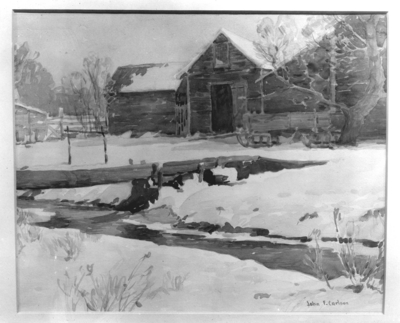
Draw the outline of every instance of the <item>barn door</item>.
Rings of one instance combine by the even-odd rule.
[[[214,132],[221,133],[234,132],[233,119],[233,111],[232,92],[231,88],[229,84],[219,84],[217,85],[212,85],[211,88],[212,110],[212,129]]]

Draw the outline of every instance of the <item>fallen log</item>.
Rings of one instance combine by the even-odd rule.
[[[249,175],[261,173],[268,171],[278,171],[284,169],[302,168],[308,166],[324,165],[326,161],[292,161],[272,159],[256,156],[234,156],[226,157],[222,156],[217,158],[207,158],[196,160],[167,162],[160,166],[158,163],[105,168],[73,170],[46,170],[40,171],[18,170],[16,175],[17,183],[16,187],[18,190],[64,188],[86,187],[98,185],[111,184],[131,181],[135,179],[147,179],[151,177],[156,182],[160,181],[159,177],[165,176],[170,179],[182,174],[191,173],[200,173],[205,170],[209,169],[213,169],[219,166],[236,168],[238,172],[238,180],[249,177]]]
[[[55,170],[33,171],[26,170],[22,171],[17,171],[16,177],[17,183],[17,189],[21,190],[30,189],[70,188],[95,186],[96,185],[111,184],[131,181],[135,179],[147,178],[153,175],[153,168],[152,164],[147,164],[143,165],[132,165],[119,167],[75,170]]]

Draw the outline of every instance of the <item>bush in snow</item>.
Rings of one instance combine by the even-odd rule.
[[[338,256],[343,268],[343,273],[350,280],[351,285],[344,287],[352,290],[356,293],[360,293],[365,287],[383,293],[385,256],[384,255],[384,239],[378,243],[379,253],[377,257],[373,257],[369,256],[367,260],[364,260],[355,253],[355,232],[357,231],[354,222],[348,222],[343,230],[340,229],[341,215],[338,208],[335,208],[333,213],[336,230],[336,236],[339,247]],[[325,280],[329,288],[332,288],[329,283],[327,275],[323,268],[322,250],[319,245],[318,240],[322,231],[314,229],[311,234],[316,244],[314,252],[310,251],[308,255],[305,255],[304,263],[309,266],[320,280]]]
[[[332,288],[329,283],[328,277],[326,273],[323,268],[322,251],[319,245],[318,240],[321,234],[321,230],[315,229],[314,229],[310,235],[311,237],[312,235],[316,245],[314,249],[314,253],[311,251],[308,252],[310,253],[305,255],[304,263],[310,267],[316,275],[318,279],[325,281],[327,285],[331,290]]]
[[[184,283],[186,279],[189,274],[188,273],[183,276],[179,275],[175,275],[171,274],[172,273],[168,271],[164,276],[163,279],[163,285],[160,287],[150,292],[147,297],[151,299],[153,299],[157,294],[161,292],[166,294],[169,295],[171,291],[176,292],[182,290],[183,288]]]
[[[377,291],[383,294],[384,272],[384,240],[380,241],[378,246],[379,248],[379,252],[378,257],[369,257],[365,264],[359,261],[355,252],[354,246],[356,228],[354,222],[348,222],[345,229],[345,233],[341,232],[339,225],[342,219],[338,208],[335,208],[333,213],[334,217],[334,221],[336,229],[337,241],[340,246],[340,250],[338,253],[339,258],[344,269],[345,274],[350,280],[352,284],[345,288],[351,289],[356,293],[361,292],[365,286],[366,287]]]
[[[79,231],[72,233],[68,232],[64,235],[66,236],[54,238],[45,242],[45,244],[49,251],[51,256],[55,258],[62,257],[65,261],[74,260],[78,257],[81,251],[83,241],[84,241],[87,236],[83,233]]]
[[[100,311],[111,312],[116,311],[120,312],[131,311],[135,308],[142,306],[140,300],[145,292],[152,286],[150,279],[153,267],[151,266],[139,274],[138,271],[145,259],[150,257],[151,253],[146,253],[139,261],[133,269],[128,275],[119,274],[114,274],[110,272],[106,275],[95,276],[94,271],[94,264],[86,266],[86,270],[81,266],[78,273],[72,278],[66,270],[64,280],[57,279],[58,286],[66,297],[67,306],[69,310],[76,311],[79,303],[82,302],[82,304],[87,311]]]
[[[25,246],[30,243],[41,240],[42,236],[42,228],[35,226],[30,225],[30,223],[32,216],[29,211],[17,207],[16,226],[16,241],[17,255],[19,255]]]

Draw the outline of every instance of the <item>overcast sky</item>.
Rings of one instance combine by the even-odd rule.
[[[131,64],[172,62],[189,62],[199,51],[216,33],[220,28],[224,28],[250,40],[257,40],[257,34],[256,29],[257,23],[267,15],[175,15],[133,14],[45,14],[19,13],[14,15],[14,43],[22,43],[27,40],[31,50],[40,52],[39,62],[50,71],[56,84],[60,84],[61,77],[75,71],[81,71],[83,58],[91,52],[110,57],[113,62],[113,70],[119,66]],[[296,16],[298,26],[304,25],[305,16]]]

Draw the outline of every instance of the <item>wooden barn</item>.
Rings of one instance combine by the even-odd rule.
[[[252,125],[255,131],[270,130],[281,130],[298,128],[328,127],[331,123],[329,107],[319,104],[318,100],[311,97],[307,98],[307,104],[300,104],[304,99],[304,94],[293,90],[285,92],[284,96],[271,98],[267,96],[283,85],[272,72],[273,68],[256,50],[254,43],[222,28],[217,34],[187,66],[176,75],[182,81],[177,91],[177,134],[196,133],[196,132],[214,134],[234,132],[238,128],[242,127],[246,121]],[[344,120],[338,120],[339,125]]]
[[[176,91],[181,81],[173,76],[182,68],[183,63],[165,63],[163,64],[153,64],[131,65],[118,67],[112,77],[113,83],[112,89],[115,94],[114,100],[109,107],[109,132],[115,135],[119,135],[128,131],[132,131],[133,136],[142,134],[148,132],[160,132],[167,134],[174,135],[176,131],[175,112],[175,103]]]
[[[29,142],[44,141],[47,135],[48,130],[48,126],[46,121],[48,117],[47,112],[40,110],[40,109],[28,106],[22,103],[15,103],[15,120],[16,142]]]
[[[330,127],[340,132],[345,119],[341,112],[322,102],[318,96],[293,88],[280,91],[285,85],[273,72],[273,66],[260,55],[253,42],[222,28],[199,50],[199,54],[186,65],[178,63],[132,65],[119,67],[113,75],[113,89],[116,94],[109,110],[109,133],[118,135],[130,130],[134,136],[149,132],[159,132],[170,135],[186,136],[197,133],[210,134],[232,133],[241,128],[250,126],[252,132],[281,134],[286,131],[289,135],[296,129],[326,129]],[[310,80],[304,72],[304,66],[297,65],[296,59],[288,63],[294,74],[293,84],[305,88],[309,87]],[[375,127],[364,127],[363,133],[368,130],[368,138],[385,132],[385,119],[379,129]],[[376,118],[385,114],[383,110],[378,116],[371,118],[371,124],[376,124]],[[328,88],[330,79],[326,78],[322,83]],[[280,92],[283,94],[273,95]]]

